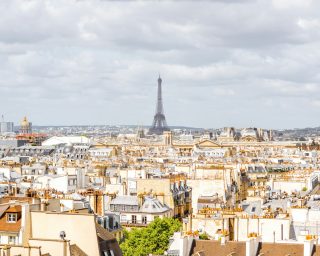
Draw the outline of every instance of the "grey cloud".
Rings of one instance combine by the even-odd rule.
[[[164,106],[169,125],[187,125],[208,127],[235,126],[291,127],[318,126],[319,122],[313,118],[320,114],[319,78],[320,54],[320,16],[318,12],[320,5],[317,1],[288,0],[268,1],[119,1],[12,1],[0,1],[0,107],[8,118],[16,122],[24,115],[28,115],[35,124],[150,124],[154,113],[156,96],[156,81],[159,71],[163,79]],[[297,118],[288,118],[293,114]]]

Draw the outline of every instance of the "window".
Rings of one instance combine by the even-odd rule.
[[[8,239],[8,243],[11,244],[15,244],[16,240],[16,237],[14,236],[9,236]]]
[[[15,213],[8,213],[7,216],[7,222],[13,223],[17,221],[17,214]]]
[[[137,219],[136,215],[132,215],[132,223],[135,224],[137,223]]]
[[[104,251],[104,256],[114,256],[114,254],[113,250],[107,249],[108,250]]]
[[[147,224],[147,216],[142,216],[142,224]]]

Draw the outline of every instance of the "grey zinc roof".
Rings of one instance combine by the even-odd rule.
[[[281,208],[285,211],[287,210],[288,204],[289,199],[285,198],[287,199],[276,199],[272,200],[267,203],[263,205],[263,207],[267,207],[271,206],[270,207],[273,211],[277,209],[277,208]]]
[[[159,213],[168,211],[169,209],[170,208],[165,205],[161,204],[161,202],[157,199],[155,198],[145,197],[145,200],[141,208],[140,207],[140,212],[149,213]]]
[[[123,196],[118,196],[114,199],[112,200],[110,204],[117,205],[138,205],[138,198],[135,196],[130,196],[127,195]]]
[[[255,215],[260,216],[262,212],[261,203],[261,201],[245,201],[241,203],[243,211],[244,211],[250,215]]]

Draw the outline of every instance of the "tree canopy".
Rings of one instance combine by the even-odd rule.
[[[145,228],[138,229],[134,228],[130,231],[125,233],[125,239],[120,245],[122,251],[124,256],[146,256],[150,254],[162,255],[166,249],[167,250],[169,243],[169,239],[173,234],[175,232],[180,230],[181,224],[178,220],[171,218],[157,218],[152,222]]]

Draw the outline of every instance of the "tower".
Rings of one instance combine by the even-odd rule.
[[[162,80],[159,74],[158,83],[158,90],[157,101],[156,112],[154,116],[153,123],[150,129],[149,130],[148,134],[153,134],[162,135],[164,131],[168,131],[170,130],[168,126],[167,125],[165,117],[163,108],[162,95]]]
[[[6,122],[4,121],[4,117],[3,114],[0,122],[0,134],[12,133],[14,130],[14,126],[13,122]]]

